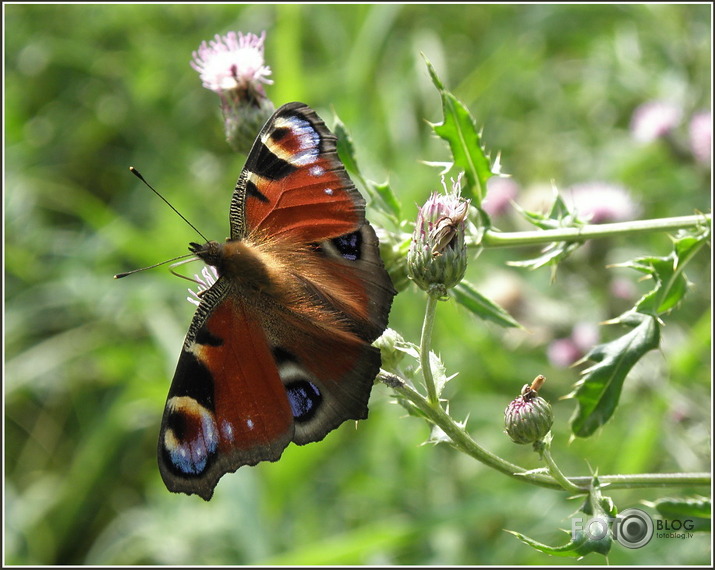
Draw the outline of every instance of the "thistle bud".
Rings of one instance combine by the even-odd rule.
[[[524,385],[520,396],[511,402],[505,411],[505,424],[506,432],[515,443],[522,444],[535,443],[542,440],[549,432],[553,423],[553,412],[550,404],[538,395],[538,390],[545,380],[540,374],[531,385]]]
[[[385,370],[395,370],[400,362],[407,354],[399,348],[407,344],[399,333],[391,328],[387,328],[380,337],[374,341],[373,346],[377,347],[380,351],[382,364],[381,367]]]
[[[227,141],[233,149],[239,152],[248,152],[253,144],[256,134],[274,111],[273,103],[266,96],[263,85],[273,83],[268,77],[272,71],[264,63],[264,46],[265,32],[259,35],[230,32],[225,36],[216,35],[209,43],[203,42],[193,54],[192,67],[199,72],[204,87],[217,93],[220,99]]]
[[[453,183],[453,190],[443,195],[434,192],[419,211],[407,258],[409,277],[423,290],[430,292],[437,290],[438,294],[444,295],[448,289],[459,283],[464,276],[467,264],[467,253],[465,239],[465,228],[469,205],[469,201],[461,198],[459,181]]]

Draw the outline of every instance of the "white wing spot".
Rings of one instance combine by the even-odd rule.
[[[221,429],[223,437],[228,440],[232,442],[234,440],[233,427],[229,422],[223,420],[222,425],[222,429]]]
[[[249,419],[247,419],[246,422],[246,424],[250,431],[251,430],[252,430],[254,426],[254,424],[253,420]]]
[[[332,196],[334,194],[334,190],[330,188],[326,188],[324,191],[324,193],[330,196]]]
[[[270,133],[268,133],[262,138],[262,142],[277,156],[295,166],[306,166],[315,162],[319,154],[320,140],[320,135],[309,122],[301,119],[295,116],[278,117],[275,122],[275,128],[287,128],[291,130],[292,135],[298,139],[300,151],[293,154],[286,153],[281,149],[279,144],[275,144],[270,138]]]
[[[309,171],[312,176],[317,177],[322,176],[325,172],[324,168],[320,166],[312,166]]]

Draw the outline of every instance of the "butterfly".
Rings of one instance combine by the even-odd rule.
[[[303,103],[293,102],[279,108],[260,131],[234,189],[229,211],[230,237],[224,242],[190,243],[189,251],[217,270],[218,280],[203,294],[188,331],[166,401],[158,443],[158,461],[161,475],[169,491],[196,494],[209,501],[220,478],[244,465],[278,460],[290,441],[300,445],[319,441],[345,421],[367,418],[370,391],[381,366],[380,352],[370,344],[384,332],[395,291],[379,254],[379,243],[374,230],[365,218],[365,201],[352,183],[336,151],[336,138],[313,110]]]

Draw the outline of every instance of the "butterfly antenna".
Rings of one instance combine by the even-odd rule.
[[[160,198],[178,215],[193,229],[203,238],[205,242],[210,241],[171,204],[168,200],[149,184],[140,173],[140,172],[130,165],[129,170],[137,177]]]
[[[119,279],[141,271],[142,271],[158,267],[165,264],[175,262],[178,260],[185,260],[179,263],[186,263],[192,261],[200,259],[193,254],[186,254],[171,259],[160,262],[153,265],[114,275],[114,279]],[[185,259],[190,257],[192,259]]]

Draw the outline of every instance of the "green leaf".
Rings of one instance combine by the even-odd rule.
[[[541,255],[535,258],[521,261],[509,261],[508,265],[515,267],[520,267],[532,270],[535,270],[548,265],[554,266],[565,259],[576,249],[581,246],[583,242],[553,242],[544,248]]]
[[[578,406],[571,420],[572,433],[579,437],[588,437],[608,421],[617,407],[624,380],[635,363],[647,352],[658,347],[660,336],[660,326],[656,318],[633,312],[629,320],[639,323],[630,332],[608,343],[597,345],[583,358],[597,363],[585,370],[582,377],[576,384],[576,389],[566,397],[577,399]]]
[[[454,165],[458,171],[465,173],[467,183],[463,189],[464,194],[472,200],[475,206],[479,207],[486,193],[486,182],[493,175],[489,159],[482,149],[481,138],[473,118],[464,104],[451,93],[445,89],[435,70],[429,61],[425,58],[426,64],[433,83],[440,93],[442,104],[444,119],[442,123],[431,125],[435,133],[441,138],[448,142],[453,156]]]
[[[480,294],[471,284],[464,280],[458,284],[452,290],[455,300],[481,319],[492,322],[503,327],[522,328],[520,324],[506,311],[501,307],[489,299]]]
[[[548,213],[534,212],[529,211],[522,208],[517,204],[514,205],[518,212],[531,224],[541,229],[558,229],[574,227],[581,227],[586,224],[583,220],[579,219],[575,212],[570,211],[560,194],[554,188],[554,201]]]
[[[336,116],[335,120],[334,131],[337,137],[337,148],[339,156],[349,174],[355,177],[372,199],[377,198],[382,210],[390,219],[394,225],[398,226],[401,219],[401,205],[388,182],[378,183],[365,179],[359,167],[352,138],[342,121]]]
[[[546,214],[524,210],[515,204],[515,208],[529,223],[543,230],[582,227],[585,223],[577,217],[575,213],[570,211],[560,195],[556,192],[550,211]],[[584,243],[580,240],[553,242],[546,246],[538,257],[521,261],[508,261],[509,266],[520,267],[535,270],[548,265],[555,266],[566,258]]]
[[[431,350],[429,354],[430,365],[437,395],[440,396],[444,388],[449,381],[456,377],[456,373],[448,377],[446,368],[440,357]]]
[[[576,537],[564,545],[558,546],[552,546],[541,543],[522,534],[511,530],[505,530],[513,535],[526,544],[539,551],[553,556],[566,557],[581,558],[588,554],[595,552],[605,556],[609,553],[612,542],[610,532],[600,540],[593,540],[587,534],[582,531],[576,533]]]
[[[350,134],[341,120],[336,116],[333,130],[337,138],[337,150],[340,158],[348,172],[362,179],[362,175],[359,169],[356,157],[355,148]]]
[[[648,505],[656,509],[663,518],[672,521],[679,521],[684,526],[679,530],[694,531],[699,532],[711,530],[711,499],[703,497],[695,497],[691,498],[666,498],[658,499]]]
[[[618,265],[618,267],[627,267],[648,275],[654,280],[655,284],[654,288],[643,296],[634,306],[634,311],[654,316],[658,316],[671,310],[681,301],[687,292],[689,284],[683,270],[690,260],[709,239],[709,228],[700,228],[694,231],[682,232],[673,239],[674,243],[673,250],[670,255],[663,257],[649,256],[637,258]]]
[[[379,196],[383,204],[389,209],[393,216],[398,222],[402,218],[401,211],[401,205],[388,182],[382,183],[376,183],[370,182],[369,185],[373,188],[375,193]]]

